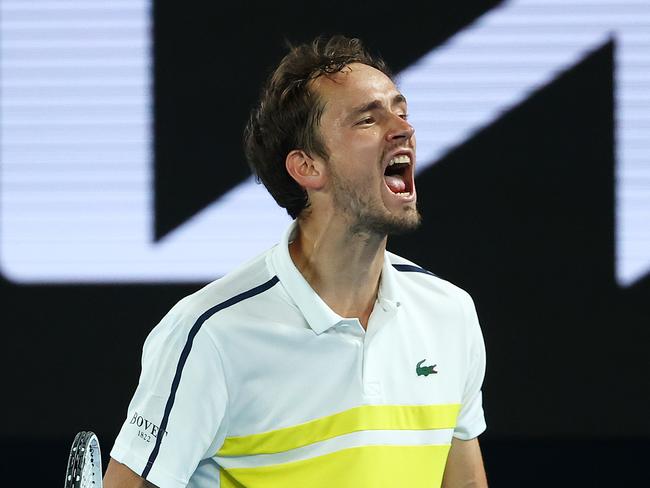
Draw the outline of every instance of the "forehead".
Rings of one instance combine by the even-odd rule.
[[[375,100],[378,100],[390,105],[399,91],[391,79],[382,72],[368,65],[357,63],[352,63],[339,72],[330,75],[317,78],[314,83],[314,89],[320,96],[325,105],[324,115],[341,116],[357,107],[361,104]]]

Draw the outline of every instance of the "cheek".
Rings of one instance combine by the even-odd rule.
[[[334,170],[342,177],[354,180],[374,178],[379,174],[383,155],[382,151],[383,147],[378,141],[381,133],[378,129],[371,128],[363,131],[353,131],[331,134],[324,140],[329,151],[330,163],[335,166]]]
[[[346,143],[346,149],[344,154],[354,157],[357,162],[367,167],[377,168],[381,161],[383,145],[379,143],[379,130],[368,129],[361,134],[357,134]]]

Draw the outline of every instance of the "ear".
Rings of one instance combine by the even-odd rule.
[[[301,186],[306,189],[317,190],[321,189],[324,185],[325,181],[324,167],[322,162],[318,159],[314,159],[303,150],[296,149],[291,151],[287,156],[285,162],[286,169],[292,178]]]

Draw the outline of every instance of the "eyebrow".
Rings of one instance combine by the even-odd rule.
[[[370,111],[376,110],[382,108],[383,104],[380,100],[376,99],[368,103],[366,103],[353,109],[349,117],[352,118],[359,114]],[[406,103],[406,99],[404,95],[399,92],[392,100],[391,105],[393,106],[402,103]]]

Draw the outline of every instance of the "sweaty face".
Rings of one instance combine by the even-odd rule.
[[[402,233],[417,228],[421,219],[416,207],[416,194],[414,181],[415,149],[414,129],[408,124],[406,101],[389,78],[378,70],[364,64],[354,63],[332,76],[319,78],[315,86],[326,106],[320,124],[320,133],[329,152],[329,158],[327,162],[328,180],[328,189],[333,207],[349,220],[351,232],[385,235]]]

